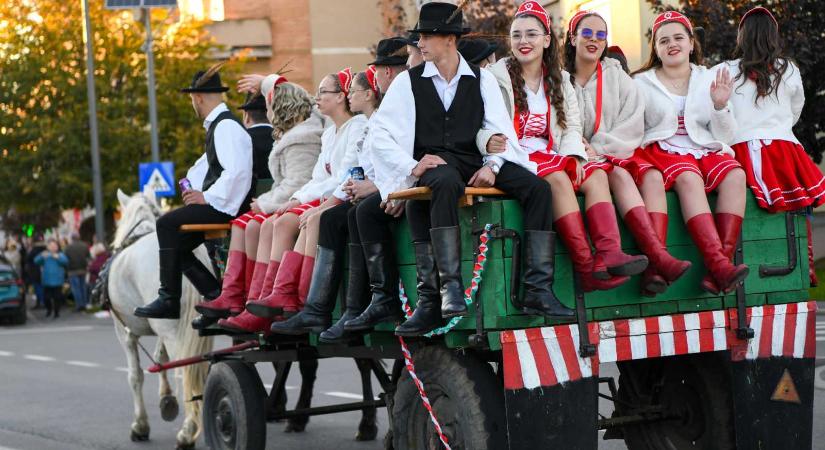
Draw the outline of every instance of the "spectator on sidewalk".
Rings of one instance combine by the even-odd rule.
[[[65,254],[68,259],[68,263],[67,272],[73,298],[75,302],[75,311],[82,311],[86,309],[87,305],[87,294],[85,280],[87,266],[91,259],[88,244],[81,240],[78,233],[73,233],[71,243],[65,249]]]
[[[21,255],[19,250],[20,246],[17,242],[13,237],[10,237],[6,240],[3,255],[5,259],[12,267],[15,271],[19,277],[22,277],[22,260]]]
[[[96,243],[92,247],[91,251],[92,259],[88,266],[87,273],[87,294],[91,292],[98,280],[101,271],[104,265],[110,256],[109,253],[104,245],[100,243]]]
[[[44,301],[47,311],[46,317],[51,316],[54,312],[54,319],[58,318],[60,308],[64,300],[63,291],[63,286],[66,276],[66,271],[69,261],[66,255],[60,251],[57,239],[51,238],[47,241],[47,249],[35,257],[34,262],[38,265],[42,267],[41,282],[43,286],[44,297]]]
[[[41,283],[41,269],[39,265],[35,263],[35,258],[47,249],[41,237],[32,241],[31,248],[25,259],[23,272],[25,277],[24,281],[27,286],[32,286],[36,298],[36,302],[33,309],[38,309],[44,306],[44,295],[43,286]]]

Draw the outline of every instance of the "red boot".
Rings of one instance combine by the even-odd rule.
[[[733,258],[740,235],[743,218],[734,214],[724,213],[714,214],[715,225],[721,241],[723,254],[729,261]],[[703,278],[701,284],[702,288],[706,291],[717,295],[721,292],[716,282],[711,274],[707,273]]]
[[[298,287],[300,280],[302,261],[303,263],[303,255],[293,251],[285,251],[276,275],[273,288],[271,293],[268,297],[253,301],[249,301],[246,306],[248,311],[256,316],[269,318],[282,314],[285,306],[298,304]]]
[[[272,322],[272,319],[259,317],[251,314],[247,309],[237,316],[226,319],[222,319],[218,321],[218,326],[223,329],[233,332],[244,333],[249,333],[268,332]]]
[[[609,279],[611,275],[628,276],[635,275],[643,272],[648,265],[647,257],[643,255],[627,255],[621,249],[621,244],[615,209],[611,202],[600,202],[591,206],[586,212],[591,240],[596,250],[593,265],[593,277],[600,279]]]
[[[590,292],[596,290],[608,290],[619,286],[627,281],[629,277],[614,277],[607,280],[599,280],[592,276],[593,259],[590,246],[586,238],[583,220],[580,212],[576,211],[568,214],[554,221],[554,228],[568,250],[574,269],[580,276],[584,292]]]
[[[710,213],[703,213],[690,218],[686,223],[688,231],[701,253],[706,267],[715,282],[717,287],[725,291],[731,290],[748,275],[749,270],[747,266],[743,264],[734,266],[731,262],[730,257],[726,256],[713,218]],[[731,214],[725,214],[726,217],[721,219],[727,222],[724,228],[727,241],[731,241],[733,234],[738,239],[742,218]],[[735,248],[735,238],[731,247]]]
[[[244,288],[246,260],[246,254],[242,251],[231,250],[228,256],[228,264],[223,278],[221,295],[214,300],[207,302],[201,302],[195,305],[196,311],[205,316],[211,318],[223,318],[240,313],[244,308]]]
[[[648,267],[643,273],[641,279],[641,294],[646,297],[654,297],[658,294],[665,292],[668,285],[667,279],[658,274],[656,267],[650,263]],[[668,217],[666,213],[656,212],[649,212],[648,214],[652,226],[661,244],[666,247],[667,239]]]
[[[253,283],[255,271],[256,260],[247,258],[245,266],[244,281],[245,285],[244,292],[247,293],[246,299],[249,299],[248,293],[250,292],[250,288]]]
[[[290,315],[290,313],[295,313],[301,310],[306,303],[309,288],[311,284],[315,261],[315,257],[303,256],[303,261],[301,269],[300,281],[298,287],[298,303],[293,305],[288,305],[284,308],[286,317]]]
[[[252,299],[259,299],[262,288],[268,265],[265,263],[255,262],[253,271],[254,271],[251,281],[251,283],[247,291],[247,300]]]
[[[638,206],[629,210],[624,217],[624,222],[633,235],[639,248],[650,259],[650,266],[655,267],[657,274],[670,284],[683,275],[692,266],[689,261],[678,260],[668,253],[666,247],[659,239],[657,232],[654,228],[645,206]]]
[[[818,286],[818,278],[816,274],[816,269],[814,264],[813,245],[812,230],[811,219],[810,215],[806,215],[807,237],[808,260],[809,262],[809,272],[810,286],[814,287]]]
[[[265,275],[262,286],[262,289],[258,297],[248,297],[248,300],[253,301],[261,299],[268,297],[271,293],[274,286],[277,272],[280,265],[280,261],[271,260],[268,265],[266,269]]]

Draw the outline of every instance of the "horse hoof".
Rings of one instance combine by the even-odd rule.
[[[176,450],[193,450],[195,447],[195,443],[176,443]]]
[[[372,441],[376,439],[378,431],[377,425],[373,424],[362,424],[359,429],[356,435],[356,441]]]
[[[290,433],[294,432],[297,433],[304,432],[308,422],[308,418],[304,419],[293,419],[289,420],[283,432]]]
[[[174,421],[178,417],[179,413],[179,405],[177,400],[175,396],[168,395],[161,397],[159,405],[162,419],[167,422]]]
[[[136,432],[133,430],[130,434],[130,438],[132,442],[145,442],[149,440],[149,433],[140,433]]]

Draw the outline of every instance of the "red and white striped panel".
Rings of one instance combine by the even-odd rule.
[[[600,363],[728,350],[734,360],[762,358],[774,356],[809,358],[815,356],[815,319],[816,303],[812,301],[783,305],[766,305],[747,309],[748,322],[756,335],[750,342],[738,339],[732,326],[736,325],[736,310],[732,309],[634,319],[607,321],[589,324],[590,342],[597,345],[597,355],[589,358],[579,357],[579,335],[577,325],[564,325],[502,332],[500,337],[505,368],[504,379],[506,389],[531,389],[543,386],[551,386],[596,375]]]

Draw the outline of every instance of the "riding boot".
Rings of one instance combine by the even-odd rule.
[[[311,333],[320,333],[331,326],[331,316],[338,294],[342,270],[342,259],[339,253],[327,248],[318,245],[315,260],[306,302],[303,310],[285,321],[272,323],[270,330],[273,334],[301,335]]]
[[[244,296],[248,299],[249,298],[248,294],[253,283],[254,279],[256,264],[256,260],[247,257],[245,260],[244,271],[244,291],[247,295]]]
[[[352,244],[348,244],[349,262],[348,280],[345,303],[345,310],[337,322],[331,327],[321,333],[318,339],[322,342],[328,343],[339,342],[345,338],[346,334],[344,325],[349,321],[356,318],[364,311],[370,292],[370,285],[366,265],[364,251],[361,244]]]
[[[464,297],[464,287],[461,272],[461,243],[460,226],[431,228],[430,235],[441,287],[440,291],[441,297],[441,313],[443,318],[447,319],[457,316],[467,315],[467,307]]]
[[[250,281],[250,285],[248,287],[246,298],[248,300],[261,298],[261,293],[263,289],[268,268],[268,264],[260,262],[252,261],[255,263],[252,267],[253,274]]]
[[[182,257],[183,274],[192,284],[204,299],[209,300],[215,300],[221,293],[221,284],[207,267],[191,253],[190,253]]]
[[[285,251],[276,275],[273,288],[270,295],[259,300],[250,300],[246,305],[246,309],[255,316],[268,318],[277,316],[282,314],[286,304],[297,304],[298,300],[298,287],[303,259],[303,255],[293,251]]]
[[[818,287],[818,278],[816,274],[816,270],[814,262],[813,243],[812,227],[811,222],[811,217],[809,213],[806,217],[807,239],[807,245],[809,268],[808,270],[809,274],[810,287]]]
[[[219,320],[217,325],[221,328],[234,333],[251,333],[268,332],[269,327],[273,320],[272,318],[259,317],[251,314],[249,310],[245,310],[236,316]]]
[[[195,310],[206,317],[217,318],[223,318],[238,314],[243,310],[244,300],[244,276],[247,258],[243,251],[231,250],[228,256],[228,262],[227,267],[224,273],[221,294],[217,299],[207,302],[201,302],[195,305]]]
[[[575,311],[561,304],[552,289],[554,279],[555,245],[555,233],[551,231],[525,230],[525,273],[523,278],[524,290],[524,295],[518,306],[525,313],[564,319],[575,317]]]
[[[403,317],[399,295],[399,275],[394,250],[394,242],[385,242],[362,243],[372,296],[370,303],[364,311],[357,317],[344,323],[344,331],[349,332],[371,330],[377,325],[384,322],[399,322]]]
[[[598,202],[586,210],[589,234],[596,250],[593,265],[593,277],[604,280],[609,279],[611,275],[630,276],[638,274],[644,271],[648,264],[648,258],[643,255],[629,255],[624,253],[621,248],[620,235],[614,205],[610,202]]]
[[[734,266],[724,253],[721,241],[713,218],[710,213],[703,213],[690,218],[686,223],[688,231],[703,257],[706,268],[716,282],[716,287],[726,291],[733,288],[747,276],[749,271],[748,267],[743,264]]]
[[[658,273],[657,269],[654,264],[649,264],[646,270],[642,273],[641,282],[641,294],[645,297],[654,297],[658,294],[665,292],[668,286],[668,281]],[[648,215],[655,234],[661,244],[666,248],[668,223],[668,217],[666,213],[656,212],[649,212]]]
[[[150,303],[134,310],[134,315],[138,317],[166,319],[180,319],[180,303],[182,279],[182,274],[180,268],[178,249],[172,248],[159,249],[159,266],[160,286],[157,299]]]
[[[439,293],[439,286],[431,241],[413,242],[415,252],[417,273],[417,292],[418,298],[413,315],[395,329],[395,335],[409,337],[421,336],[445,324],[441,314],[441,299]]]
[[[248,300],[252,301],[257,300],[268,297],[271,293],[274,286],[276,276],[280,265],[280,261],[270,260],[269,264],[267,265],[263,282],[261,291],[258,297],[248,297]]]
[[[658,273],[669,285],[680,277],[692,266],[689,261],[678,260],[669,254],[664,244],[660,241],[651,221],[650,216],[644,206],[638,206],[629,210],[624,217],[624,222],[633,235],[639,248],[649,259],[651,266],[655,267]]]
[[[734,214],[724,213],[715,213],[714,220],[716,227],[722,246],[722,253],[729,261],[733,258],[740,235],[743,219],[742,217]],[[717,295],[721,292],[719,286],[711,275],[708,272],[703,278],[701,282],[702,288],[706,291]]]
[[[580,277],[582,290],[587,293],[596,290],[608,290],[619,286],[628,281],[629,277],[614,277],[607,280],[600,280],[592,276],[593,260],[590,246],[587,240],[583,220],[580,212],[576,211],[565,215],[555,221],[554,228],[568,250],[573,267]]]

